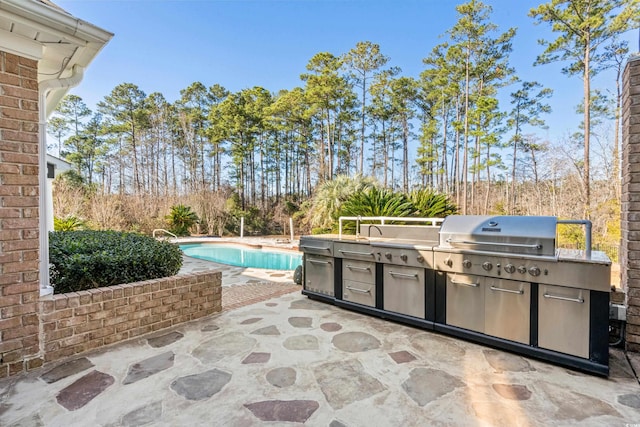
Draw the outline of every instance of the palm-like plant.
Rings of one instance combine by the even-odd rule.
[[[73,215],[70,215],[64,218],[54,217],[54,231],[74,231],[83,229],[87,226],[85,222],[79,218]]]
[[[326,181],[319,185],[315,193],[309,213],[309,223],[311,227],[315,229],[330,230],[337,221],[342,204],[352,195],[363,190],[374,187],[375,182],[372,178],[359,175],[352,177],[344,175],[339,175],[332,180]]]
[[[360,191],[351,195],[342,205],[339,212],[339,216],[382,216],[403,217],[410,216],[413,212],[413,205],[403,193],[395,193],[387,189],[381,189],[373,187],[366,190]],[[347,223],[343,225],[343,231],[349,233],[355,233],[355,224],[351,223]]]
[[[449,215],[456,214],[458,211],[458,207],[453,203],[449,199],[446,195],[434,192],[430,189],[424,188],[423,189],[415,190],[409,193],[408,198],[413,206],[413,216],[426,217],[432,218],[437,217],[443,218]]]
[[[189,228],[195,224],[199,219],[195,212],[191,211],[191,207],[181,204],[171,206],[171,211],[166,217],[171,232],[179,236],[184,236],[189,235]]]

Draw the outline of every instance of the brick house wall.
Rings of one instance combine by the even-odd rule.
[[[627,318],[626,341],[627,349],[633,351],[640,351],[640,56],[635,56],[630,59],[625,68],[623,76],[622,135],[623,154],[622,169],[622,211],[621,226],[622,230],[621,271],[621,284],[627,295]]]
[[[39,329],[38,310],[39,288],[39,218],[38,205],[39,201],[38,102],[37,61],[0,51],[0,378],[42,365],[42,358],[39,354]]]

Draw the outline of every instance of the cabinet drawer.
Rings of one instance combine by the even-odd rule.
[[[375,261],[373,248],[368,244],[344,243],[337,243],[337,241],[334,245],[334,256],[342,258],[361,260]]]
[[[345,259],[343,262],[343,279],[346,280],[355,281],[373,284],[375,283],[375,262],[360,261]]]
[[[485,293],[481,278],[477,276],[447,273],[446,282],[446,324],[483,333],[484,332],[485,314]]]
[[[530,304],[531,294],[530,283],[491,278],[484,278],[485,304],[485,333],[493,336],[526,344],[530,344]]]
[[[343,280],[343,300],[373,307],[375,307],[376,303],[375,298],[376,292],[374,284],[347,280]]]
[[[425,269],[390,265],[383,265],[384,274],[383,279],[383,308],[386,310],[425,319]]]
[[[590,291],[581,289],[547,285],[540,285],[538,297],[538,314],[538,346],[544,348],[585,358],[589,357],[590,306]]]

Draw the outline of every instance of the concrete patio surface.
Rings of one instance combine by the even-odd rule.
[[[223,313],[55,364],[0,381],[0,426],[212,426],[303,425],[316,426],[442,426],[627,425],[640,424],[640,388],[632,367],[640,370],[640,358],[631,354],[631,364],[622,350],[611,349],[611,374],[608,380],[441,335],[367,316],[308,299],[292,283],[249,283],[244,280],[223,284]],[[186,269],[212,268],[218,266],[194,261]],[[235,293],[234,309],[224,295],[225,289],[228,295]]]

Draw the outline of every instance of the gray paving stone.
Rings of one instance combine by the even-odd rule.
[[[147,425],[160,420],[162,413],[162,401],[156,401],[127,413],[123,416],[121,425],[125,427],[134,427]]]
[[[506,399],[519,401],[526,400],[530,399],[532,392],[525,385],[507,384],[492,384],[492,388],[502,397]]]
[[[208,332],[215,331],[220,329],[219,326],[218,326],[214,324],[210,324],[202,327],[201,330],[203,332]]]
[[[85,356],[81,358],[75,359],[62,364],[46,372],[39,377],[48,384],[53,383],[67,377],[81,372],[94,366]]]
[[[45,427],[45,424],[39,415],[40,414],[31,414],[7,426],[8,427]]]
[[[269,302],[268,301],[265,305],[269,307],[274,307],[278,305],[277,303]]]
[[[580,422],[591,418],[605,415],[620,416],[619,412],[609,404],[597,398],[573,391],[565,387],[550,383],[544,382],[540,382],[536,385],[543,390],[546,397],[557,409],[553,417],[555,420],[574,420]]]
[[[409,396],[413,400],[420,406],[424,406],[430,402],[434,401],[460,387],[464,386],[463,382],[457,378],[443,371],[429,368],[416,368],[411,371],[407,380],[402,383],[402,387]]]
[[[244,325],[251,324],[259,322],[259,321],[263,319],[259,317],[257,318],[252,318],[246,319],[240,322],[240,324]]]
[[[293,327],[300,328],[311,328],[312,326],[312,318],[310,317],[290,317],[289,316],[288,321]]]
[[[502,372],[506,371],[511,372],[527,372],[535,370],[525,358],[498,350],[483,350],[483,354],[488,363],[498,372]]]
[[[237,332],[233,332],[207,340],[192,351],[192,355],[205,364],[210,364],[215,363],[226,357],[250,351],[255,345],[257,341],[253,337],[248,337],[243,333]]]
[[[288,337],[284,342],[283,345],[286,349],[291,350],[319,350],[319,345],[318,340],[315,336],[311,335],[299,335],[297,336]]]
[[[144,360],[134,364],[130,367],[127,375],[123,381],[124,385],[130,384],[146,378],[152,375],[167,369],[173,366],[175,357],[174,351],[169,351]]]
[[[335,332],[343,328],[340,324],[333,322],[328,322],[320,325],[321,329],[327,332]]]
[[[286,422],[305,423],[308,419],[319,407],[318,402],[310,400],[294,400],[290,401],[276,400],[257,402],[243,405],[255,416],[262,421],[275,422]]]
[[[416,354],[419,354],[422,359],[427,360],[435,360],[445,362],[450,362],[463,359],[467,351],[457,342],[452,338],[440,336],[433,333],[425,332],[421,332],[410,338],[411,346],[416,350]]]
[[[265,335],[276,336],[280,335],[280,331],[278,329],[275,325],[271,325],[263,328],[258,329],[252,332],[251,333],[251,334],[258,335]]]
[[[339,421],[334,419],[334,421],[333,419],[329,425],[329,427],[347,427],[347,425]]]
[[[217,369],[213,369],[202,373],[181,377],[171,383],[171,389],[181,396],[188,400],[197,401],[207,399],[219,392],[231,379],[231,374]]]
[[[299,299],[291,302],[289,308],[292,309],[316,310],[324,310],[327,308],[325,304],[319,302],[306,299]]]
[[[268,362],[270,359],[271,355],[270,353],[262,352],[253,352],[248,355],[241,363],[244,364],[260,364]]]
[[[277,368],[270,371],[266,374],[266,378],[269,383],[276,387],[281,388],[288,387],[294,384],[296,380],[297,376],[296,370],[287,366],[282,368]]]
[[[57,394],[56,399],[58,403],[69,411],[73,411],[81,408],[104,391],[115,382],[114,378],[110,375],[95,370],[80,378],[73,383],[63,389]]]
[[[163,347],[171,344],[179,340],[185,336],[182,333],[175,331],[169,333],[153,337],[147,339],[148,344],[152,347],[157,348]]]
[[[316,366],[313,370],[315,378],[323,393],[327,401],[334,410],[340,409],[354,402],[366,399],[387,389],[376,378],[368,374],[358,360],[347,360],[343,361],[326,363]]]
[[[622,404],[629,407],[636,409],[640,409],[640,395],[635,393],[633,394],[629,394],[621,395],[617,397],[617,401]]]
[[[344,332],[334,336],[332,340],[333,345],[340,350],[352,353],[358,352],[362,352],[374,349],[379,348],[381,344],[379,340],[370,334],[362,332]]]

